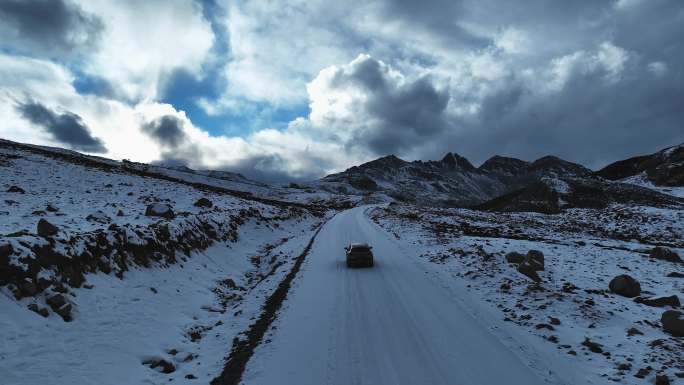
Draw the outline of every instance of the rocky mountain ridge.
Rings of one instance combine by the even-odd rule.
[[[684,186],[684,144],[667,148],[649,155],[638,156],[615,162],[607,166],[596,172],[597,175],[610,180],[619,180],[640,175],[652,183],[657,186]]]
[[[317,183],[318,187],[332,192],[358,194],[384,194],[398,200],[417,203],[447,206],[469,206],[478,204],[526,186],[543,178],[584,177],[591,175],[591,171],[583,166],[552,156],[546,156],[531,162],[509,157],[494,156],[477,168],[464,157],[450,151],[441,160],[431,161],[405,161],[392,154],[348,169],[342,172],[326,176]]]

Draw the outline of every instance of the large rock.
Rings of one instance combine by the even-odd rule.
[[[44,219],[40,219],[37,225],[37,234],[43,237],[48,237],[56,235],[58,231],[58,227],[56,226]]]
[[[46,303],[55,311],[63,306],[67,304],[66,298],[61,294],[54,294],[46,299]]]
[[[508,263],[513,263],[518,264],[522,262],[525,258],[525,256],[520,253],[516,252],[511,252],[505,255],[505,257]]]
[[[13,185],[14,186],[10,186],[6,192],[11,193],[16,193],[25,194],[25,190],[20,187]]]
[[[143,364],[148,366],[153,369],[165,374],[173,373],[176,369],[174,364],[161,358],[151,358],[142,362]]]
[[[543,271],[545,266],[544,261],[544,255],[541,251],[537,250],[529,250],[526,256],[526,261],[537,271]]]
[[[69,322],[73,320],[72,314],[71,313],[72,309],[72,305],[68,303],[67,304],[63,306],[56,310],[54,311],[59,315],[60,315],[65,322]]]
[[[655,307],[662,307],[667,306],[676,307],[680,307],[681,305],[679,298],[675,294],[667,297],[651,298],[647,298],[637,297],[634,301],[648,306]]]
[[[105,214],[105,213],[100,210],[88,215],[85,220],[102,224],[107,224],[111,222],[111,218]]]
[[[203,197],[199,199],[194,203],[194,206],[204,208],[212,208],[213,206],[213,202],[210,200],[204,197]]]
[[[161,203],[154,203],[147,206],[145,214],[147,216],[162,217],[168,219],[172,219],[175,217],[175,213],[170,205]]]
[[[609,284],[609,289],[614,293],[623,296],[631,298],[635,297],[641,294],[641,290],[640,283],[635,279],[628,275],[625,274],[614,277]]]
[[[40,307],[37,304],[33,303],[27,306],[28,309],[42,316],[43,317],[47,317],[49,316],[49,312],[46,308]]]
[[[537,271],[536,266],[533,266],[527,259],[518,265],[517,271],[531,279],[535,282],[541,282],[541,279],[537,273]]]
[[[46,299],[46,303],[51,307],[54,312],[62,317],[65,322],[70,322],[72,319],[71,310],[72,312],[72,304],[68,303],[64,295],[60,294],[56,294],[51,296]]]
[[[649,254],[650,257],[656,259],[672,262],[679,263],[683,262],[677,253],[666,247],[659,246],[652,249]]]
[[[661,321],[664,331],[674,336],[680,337],[684,337],[684,314],[681,312],[673,310],[668,310],[663,313],[661,317]]]

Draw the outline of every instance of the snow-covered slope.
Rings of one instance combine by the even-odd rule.
[[[641,175],[644,179],[649,181],[658,186],[684,186],[684,144],[667,148],[650,155],[640,156],[635,157],[613,163],[596,172],[596,174],[607,179],[616,180],[624,179]]]
[[[476,206],[475,208],[492,211],[558,213],[565,209],[574,208],[605,208],[612,204],[631,204],[658,207],[680,207],[684,206],[684,200],[666,193],[642,186],[638,186],[631,184],[608,181],[598,178],[549,178],[543,177],[539,181],[532,183],[521,189],[500,196]]]
[[[642,173],[617,181],[602,179],[581,166],[548,156],[533,162],[495,156],[477,168],[458,155],[448,153],[441,161],[407,162],[390,155],[308,184],[279,186],[251,181],[236,174],[108,160],[71,151],[0,141],[0,382],[11,384],[212,383],[218,385],[244,383],[470,383],[637,384],[684,378],[683,343],[676,331],[680,315],[664,318],[665,310],[676,311],[684,286],[681,258],[684,251],[684,213],[677,187],[656,186]],[[372,243],[377,264],[372,270],[346,270],[342,245],[356,240]],[[622,289],[613,289],[611,279],[625,273],[641,284],[622,278]],[[485,202],[478,210],[438,208]],[[641,287],[636,300],[616,294]],[[363,202],[375,205],[340,211]]]
[[[542,352],[534,366],[538,369],[548,369],[559,374],[559,383],[578,384],[645,384],[684,383],[684,339],[665,330],[661,317],[665,312],[679,309],[677,303],[684,299],[684,264],[671,260],[657,259],[652,251],[656,245],[665,245],[680,256],[684,255],[684,209],[657,209],[633,205],[613,205],[604,209],[571,209],[559,214],[549,215],[534,213],[491,213],[462,209],[432,209],[407,205],[393,204],[376,210],[372,216],[429,275],[441,280],[444,287],[452,289],[481,321],[505,341],[522,343],[519,352],[525,355]],[[618,294],[609,287],[614,278],[625,273],[640,283],[639,297],[629,298]],[[518,264],[531,249],[543,252],[541,269],[534,273]],[[573,365],[575,377],[556,371]],[[548,362],[557,364],[561,368],[548,368]],[[652,303],[643,298],[661,298]],[[538,284],[529,277],[536,275],[539,279]]]
[[[64,150],[29,146],[3,141],[0,145],[0,322],[0,382],[4,384],[123,384],[183,382],[196,378],[206,384],[221,372],[230,342],[260,313],[263,303],[289,271],[318,226],[327,218],[326,200],[310,205],[305,198],[291,202],[274,199],[280,192],[253,190],[237,191],[220,179],[151,166],[126,164]]]
[[[171,167],[133,162],[125,160],[119,161],[93,156],[81,154],[71,150],[26,144],[0,139],[0,149],[4,149],[0,154],[0,166],[7,164],[15,157],[14,152],[33,154],[49,159],[61,160],[71,164],[79,164],[93,169],[117,173],[129,174],[188,185],[194,188],[206,189],[251,200],[261,200],[267,203],[278,203],[278,201],[308,205],[314,204],[324,206],[346,205],[341,196],[328,192],[295,185],[281,186],[273,184],[252,181],[238,174],[228,172],[211,170],[193,170],[186,167]],[[355,197],[346,197],[347,200],[355,201]]]

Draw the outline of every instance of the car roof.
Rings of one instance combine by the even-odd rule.
[[[370,245],[366,243],[351,243],[350,246],[352,248],[370,248]]]

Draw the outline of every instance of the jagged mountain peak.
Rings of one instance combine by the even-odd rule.
[[[344,172],[352,172],[362,170],[375,169],[379,169],[398,168],[409,163],[401,159],[393,154],[378,158],[362,164],[358,166],[354,166],[349,168]]]
[[[579,164],[567,161],[552,155],[547,155],[536,160],[529,165],[528,171],[539,173],[558,173],[566,175],[571,174],[579,176],[591,174],[591,170]]]
[[[448,167],[452,169],[459,168],[463,169],[467,171],[472,171],[476,168],[465,158],[456,153],[448,152],[441,160],[440,162]]]
[[[524,172],[530,163],[516,158],[495,155],[490,158],[479,167],[479,170],[487,172],[496,172],[513,175],[517,175]]]

